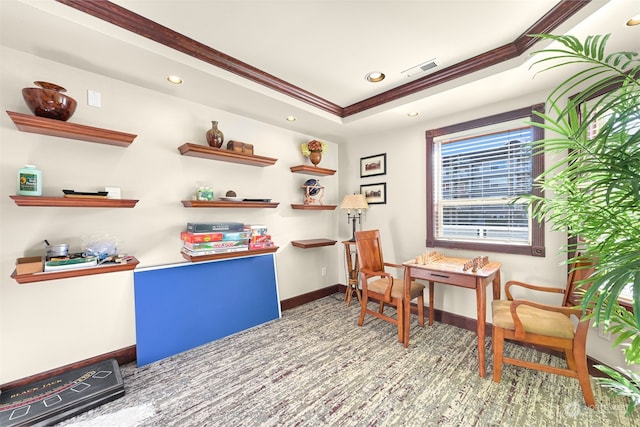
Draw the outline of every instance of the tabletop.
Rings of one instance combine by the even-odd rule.
[[[465,258],[445,257],[444,258],[423,264],[416,263],[414,258],[401,264],[406,267],[423,269],[428,270],[435,270],[443,272],[463,274],[476,277],[489,277],[501,268],[501,263],[492,261],[474,272],[471,268],[466,270],[464,268],[465,264],[471,260]]]

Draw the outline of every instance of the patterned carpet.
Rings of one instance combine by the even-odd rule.
[[[73,427],[100,426],[456,426],[640,426],[640,414],[625,418],[626,401],[593,384],[599,410],[590,410],[584,404],[577,380],[505,365],[501,384],[479,377],[475,333],[437,322],[431,327],[420,328],[412,315],[410,347],[406,349],[396,341],[396,331],[393,325],[368,316],[363,327],[356,326],[359,306],[346,307],[339,293],[282,313],[281,319],[140,368],[130,365],[121,367],[127,393],[124,397],[61,423]],[[506,343],[505,353],[561,364],[560,359]],[[486,346],[488,358],[488,378],[492,371],[491,344],[488,338]]]

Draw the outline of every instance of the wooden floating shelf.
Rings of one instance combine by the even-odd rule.
[[[314,239],[300,240],[292,241],[291,243],[293,246],[305,249],[334,245],[338,242],[335,240],[322,238],[318,239]]]
[[[295,204],[291,204],[292,209],[309,210],[335,210],[337,206],[338,205],[313,205]]]
[[[258,255],[277,252],[278,247],[276,246],[268,248],[252,250],[233,252],[199,256],[192,256],[182,252],[181,253],[184,258],[191,262],[199,262],[225,259],[241,257],[248,256]]]
[[[11,277],[21,284],[60,279],[116,272],[120,271],[133,270],[140,262],[134,257],[133,259],[123,264],[111,264],[92,267],[51,272],[45,272],[21,275],[17,275],[15,269]]]
[[[280,202],[266,202],[244,201],[201,201],[185,200],[181,202],[185,207],[196,208],[274,208],[278,206]]]
[[[133,141],[137,135],[99,128],[52,119],[8,111],[6,112],[20,131],[73,139],[122,147],[128,147]]]
[[[211,147],[197,144],[186,143],[178,148],[182,155],[222,161],[263,167],[272,165],[276,163],[277,159],[261,156],[244,154],[228,150]]]
[[[314,166],[303,165],[294,166],[290,167],[291,172],[298,173],[302,173],[319,176],[324,175],[334,175],[336,171],[335,170],[318,167]]]
[[[137,204],[138,200],[124,199],[91,198],[71,197],[53,197],[13,195],[9,196],[18,206],[45,207],[92,207],[115,208],[132,208]]]

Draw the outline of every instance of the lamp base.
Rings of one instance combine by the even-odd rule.
[[[356,228],[356,217],[355,215],[351,217],[352,227],[352,238],[348,241],[352,242],[355,242],[356,240],[355,236]]]

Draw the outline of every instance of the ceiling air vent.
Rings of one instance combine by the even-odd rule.
[[[406,76],[410,78],[414,76],[425,72],[438,66],[434,58],[430,60],[421,64],[415,66],[401,72]]]

